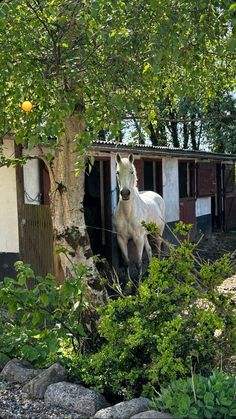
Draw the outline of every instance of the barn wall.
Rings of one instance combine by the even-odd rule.
[[[162,161],[163,179],[163,198],[166,204],[166,222],[171,222],[179,220],[179,194],[178,171],[178,158],[168,158],[164,157]]]
[[[0,212],[0,252],[15,253],[19,253],[18,223],[17,208],[16,181],[16,177],[15,168],[11,167],[0,167],[0,195],[1,199]],[[14,156],[14,144],[12,140],[4,140],[3,150],[5,157],[10,157]]]
[[[39,160],[37,159],[31,159],[33,160],[29,160],[23,167],[24,179],[25,201],[26,204],[40,205],[40,177]]]
[[[13,276],[14,274],[13,266],[15,261],[19,258],[19,248],[18,225],[17,206],[16,183],[16,175],[14,167],[0,167],[0,195],[1,199],[0,210],[0,279],[6,276]],[[12,140],[4,140],[3,148],[5,157],[10,157],[14,156],[14,144]]]

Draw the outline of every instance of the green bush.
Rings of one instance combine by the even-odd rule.
[[[210,418],[219,419],[236,417],[236,378],[228,376],[220,371],[215,370],[210,377],[207,378],[200,375],[195,375],[191,378],[172,381],[167,388],[162,388],[161,391],[160,396],[153,399],[153,407],[158,410],[171,412],[170,413],[175,417],[183,418],[200,419]]]
[[[66,356],[70,357],[73,352],[80,352],[86,334],[81,319],[88,306],[85,296],[86,292],[86,288],[83,280],[89,272],[83,265],[73,266],[74,273],[74,277],[68,278],[60,287],[56,282],[55,278],[51,274],[44,277],[36,276],[29,265],[25,265],[21,262],[17,262],[15,265],[17,279],[5,278],[0,286],[0,333],[1,337],[0,342],[0,352],[13,357],[23,358],[34,362],[37,366],[41,366],[45,364],[49,358]],[[36,284],[34,288],[29,288],[27,284],[30,280],[34,280]]]
[[[110,302],[100,309],[100,317],[99,331],[104,340],[101,349],[93,355],[83,358],[79,368],[85,382],[107,393],[118,394],[128,398],[141,393],[148,395],[152,394],[153,387],[157,389],[163,384],[167,384],[172,380],[191,375],[191,369],[207,374],[228,356],[232,350],[234,322],[233,307],[230,299],[226,296],[218,293],[214,286],[214,276],[219,284],[219,277],[223,278],[231,273],[226,256],[211,265],[207,264],[208,268],[196,268],[196,261],[193,255],[194,246],[185,239],[180,247],[171,248],[169,257],[164,260],[152,259],[149,269],[149,275],[140,286],[137,294],[122,297]]]

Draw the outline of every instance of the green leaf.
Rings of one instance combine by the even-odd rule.
[[[209,410],[208,409],[204,409],[204,417],[208,419],[209,417],[209,419],[214,418],[214,413],[213,413]]]
[[[212,393],[208,392],[206,392],[203,399],[204,399],[204,403],[208,406],[213,406],[214,404],[214,395]]]
[[[41,321],[42,317],[41,313],[42,312],[38,311],[34,313],[32,317],[32,325],[35,326]]]
[[[232,402],[232,399],[230,400],[226,398],[224,398],[220,400],[222,405],[225,406],[231,406]]]
[[[46,306],[48,305],[50,300],[48,295],[47,294],[44,294],[40,295],[40,301]]]
[[[231,4],[229,8],[230,11],[235,11],[236,9],[236,3],[235,2]]]

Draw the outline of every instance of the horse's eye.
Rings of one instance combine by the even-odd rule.
[[[131,174],[134,174],[134,171],[130,171]]]

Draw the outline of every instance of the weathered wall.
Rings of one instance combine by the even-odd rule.
[[[179,194],[178,171],[178,158],[170,158],[164,157],[162,161],[163,179],[163,198],[166,204],[166,222],[170,222],[174,221],[179,220]]]
[[[0,206],[0,252],[13,253],[18,253],[19,251],[18,223],[17,208],[16,180],[16,175],[14,167],[0,167],[0,195],[1,199]],[[6,157],[10,157],[14,156],[14,144],[12,140],[4,140],[3,149],[4,154]]]

